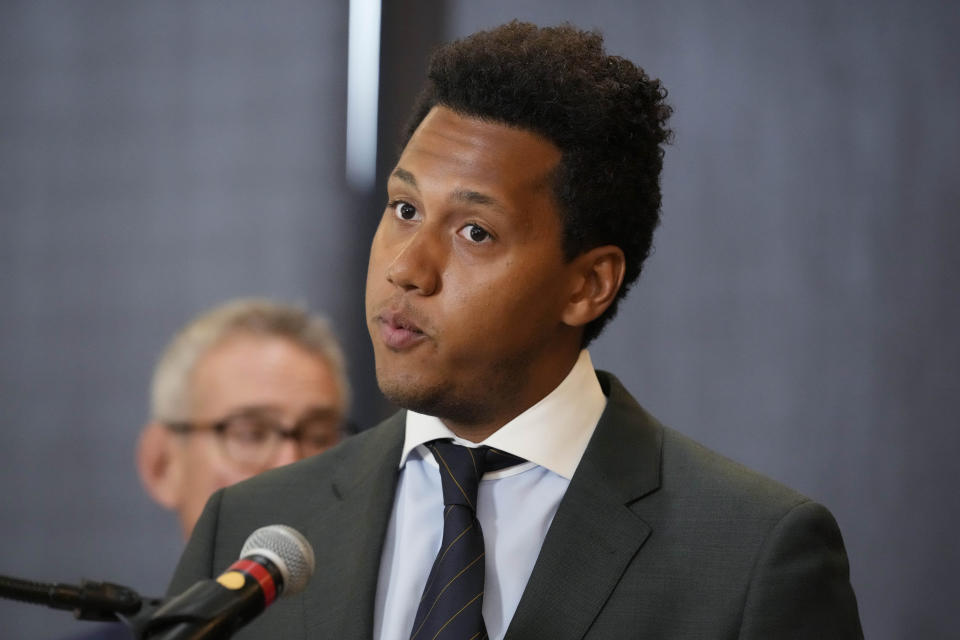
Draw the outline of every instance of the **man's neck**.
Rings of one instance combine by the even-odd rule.
[[[465,440],[477,443],[484,441],[510,422],[546,397],[563,382],[575,365],[579,356],[579,350],[544,369],[544,376],[528,376],[529,385],[515,397],[511,404],[500,408],[495,415],[487,415],[475,421],[457,421],[438,416],[445,426],[457,436]],[[542,382],[534,383],[538,378]]]
[[[469,424],[455,423],[445,420],[441,420],[454,434],[463,439],[476,443],[482,442],[505,425],[509,420],[500,423],[476,425]]]

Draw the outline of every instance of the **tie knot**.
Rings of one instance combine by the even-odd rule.
[[[466,506],[475,511],[479,482],[485,472],[506,468],[524,462],[522,458],[485,446],[470,448],[455,444],[449,440],[436,440],[426,444],[437,460],[440,469],[445,505],[458,504]]]

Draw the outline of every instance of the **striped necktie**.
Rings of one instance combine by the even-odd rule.
[[[476,505],[479,482],[484,473],[523,463],[524,459],[487,447],[469,448],[457,445],[448,440],[436,440],[425,444],[433,453],[440,469],[445,508],[442,542],[425,587],[410,636],[411,640],[485,640],[487,636],[482,614],[482,599],[484,588],[484,543],[480,524],[476,517]]]

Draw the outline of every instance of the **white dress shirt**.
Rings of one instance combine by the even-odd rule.
[[[490,640],[502,640],[516,609],[554,515],[607,403],[587,351],[583,349],[568,376],[549,394],[481,443],[529,460],[521,465],[485,474],[479,485],[477,511],[485,543],[485,580],[483,615]],[[419,602],[442,538],[444,505],[438,464],[423,443],[439,438],[452,438],[458,444],[475,448],[478,444],[459,439],[437,418],[408,411],[399,479],[381,560],[375,606],[374,637],[379,640],[408,640]]]

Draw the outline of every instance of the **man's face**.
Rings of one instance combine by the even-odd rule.
[[[192,400],[191,421],[198,423],[212,423],[239,412],[253,411],[274,417],[288,429],[302,417],[313,413],[334,412],[338,419],[331,421],[330,447],[340,438],[336,426],[343,409],[336,381],[324,359],[283,338],[235,334],[203,355],[193,370],[190,387]],[[274,457],[257,468],[241,465],[227,455],[217,433],[202,431],[175,437],[183,441],[174,443],[179,466],[178,501],[176,507],[185,531],[191,530],[210,495],[216,490],[244,479],[266,469],[295,461],[300,455],[294,441],[285,439]]]
[[[562,156],[554,144],[531,132],[460,115],[444,107],[434,107],[410,139],[388,181],[388,204],[372,242],[366,290],[367,321],[374,348],[378,383],[386,396],[401,406],[440,417],[453,427],[498,427],[543,397],[563,379],[578,351],[579,332],[561,322],[572,275],[562,253],[562,226],[552,189],[552,176]]]

